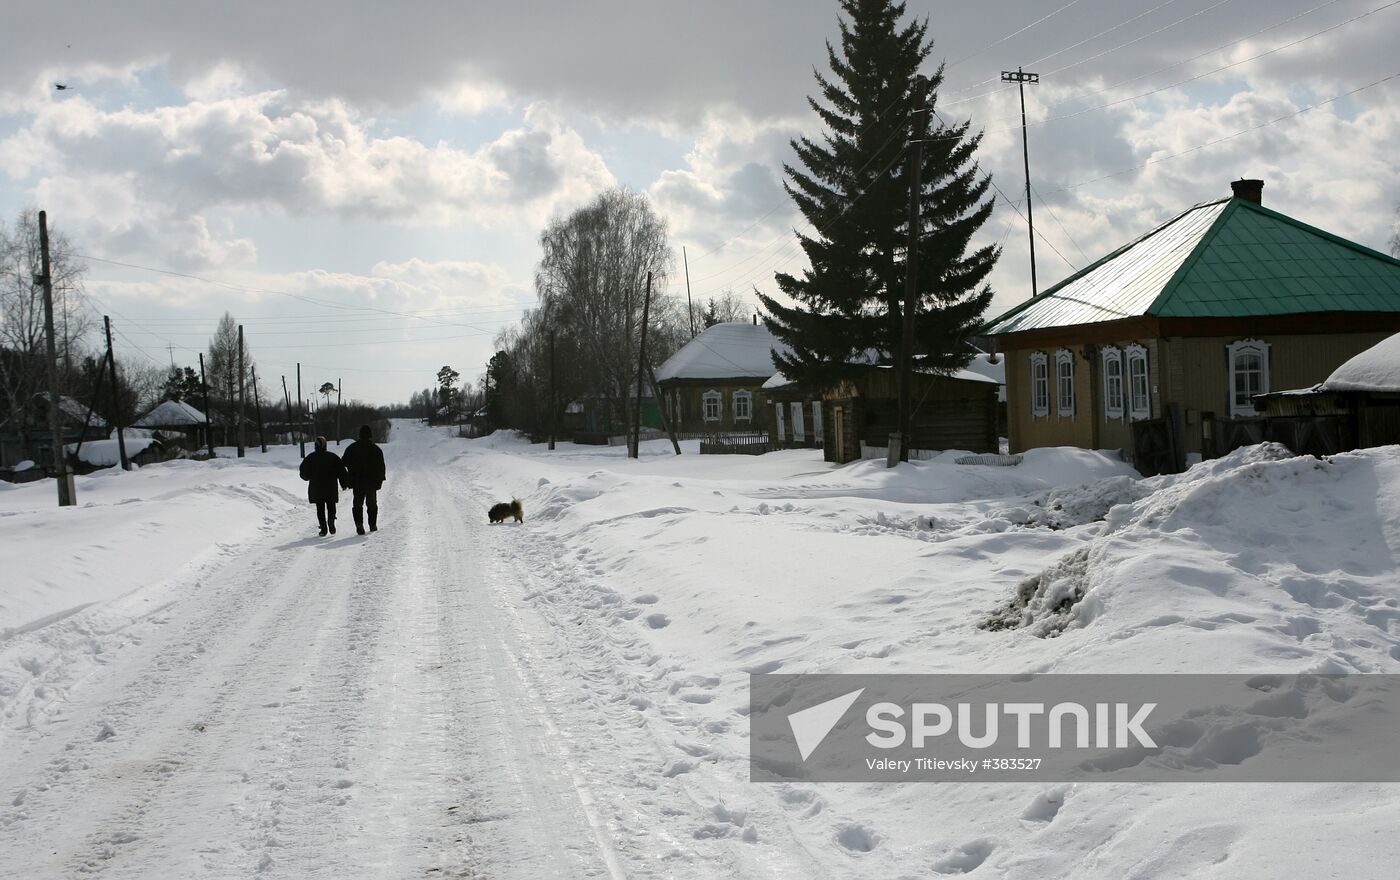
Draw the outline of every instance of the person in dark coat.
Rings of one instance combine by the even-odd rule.
[[[316,507],[321,536],[336,533],[336,510],[340,485],[346,474],[345,467],[339,456],[328,450],[326,438],[318,435],[315,440],[315,450],[303,459],[300,466],[300,477],[308,483],[308,498]]]
[[[364,512],[368,512],[368,528],[370,532],[377,531],[377,491],[382,487],[386,473],[384,457],[381,449],[373,442],[370,425],[362,425],[359,432],[359,438],[346,449],[343,459],[347,474],[345,486],[352,490],[352,512],[358,534],[365,534]]]

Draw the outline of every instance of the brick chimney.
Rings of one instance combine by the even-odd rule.
[[[1264,186],[1264,181],[1260,179],[1241,179],[1230,183],[1233,197],[1249,201],[1258,204],[1262,204],[1262,190]]]

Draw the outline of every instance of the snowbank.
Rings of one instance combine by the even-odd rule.
[[[273,447],[266,457],[257,452],[242,461],[170,461],[127,473],[114,468],[75,478],[78,507],[57,508],[55,485],[50,478],[19,485],[0,495],[0,571],[10,573],[0,594],[0,642],[18,632],[28,630],[87,606],[164,582],[189,568],[221,558],[281,520],[287,512],[304,501],[304,486],[296,472],[296,447]],[[115,440],[83,444],[84,459],[90,446],[110,443],[115,464]],[[127,442],[129,455],[142,448],[140,440]]]
[[[695,822],[721,836],[753,835],[762,846],[768,823],[791,829],[834,877],[903,876],[976,872],[999,877],[1274,877],[1298,873],[1367,876],[1379,857],[1400,857],[1400,846],[1389,843],[1393,792],[1384,786],[752,786],[747,783],[747,674],[757,672],[1101,672],[1400,671],[1400,446],[1354,453],[1321,462],[1266,444],[1198,465],[1185,474],[1144,480],[1112,456],[1075,449],[1033,450],[1016,467],[956,466],[956,452],[889,470],[874,460],[836,467],[801,449],[751,458],[671,456],[653,448],[630,462],[619,451],[477,442],[459,460],[491,499],[520,496],[527,506],[524,526],[492,534],[548,572],[521,600],[560,625],[600,620],[609,636],[594,648],[618,683],[589,682],[598,699],[632,707],[655,740],[656,755],[624,757],[625,765],[656,766],[656,786],[683,787],[698,809],[712,803],[747,817],[733,827],[696,815]],[[1004,627],[985,627],[995,613]]]

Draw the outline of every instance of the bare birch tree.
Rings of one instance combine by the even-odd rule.
[[[35,394],[46,390],[45,314],[42,287],[34,282],[42,268],[36,208],[22,210],[10,229],[0,228],[0,390],[4,394],[2,418],[12,422],[27,447],[30,433],[39,415],[34,405]],[[85,266],[76,258],[71,242],[60,230],[49,228],[51,273],[53,282],[55,328],[61,390],[66,394],[73,384],[76,364],[81,364],[86,338],[93,325],[93,314],[82,308],[81,295]]]

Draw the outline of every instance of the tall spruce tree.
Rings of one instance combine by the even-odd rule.
[[[792,355],[775,355],[775,366],[792,379],[825,387],[851,375],[850,363],[873,356],[888,363],[898,349],[902,329],[910,181],[908,147],[916,74],[933,49],[925,21],[902,25],[906,5],[892,0],[842,0],[840,52],[827,43],[831,76],[815,73],[822,99],[808,101],[828,129],[820,141],[802,137],[791,142],[801,166],[787,165],[787,190],[815,233],[797,235],[811,267],[799,276],[777,273],[777,287],[795,302],[790,307],[760,293],[768,329],[791,347]],[[991,179],[980,172],[974,156],[982,135],[970,135],[968,122],[945,127],[933,112],[943,72],[942,65],[929,79],[930,132],[924,141],[921,181],[921,224],[914,353],[924,367],[948,372],[966,365],[971,355],[965,343],[993,298],[987,279],[1001,251],[992,245],[968,251],[971,238],[990,216],[994,203],[986,197]]]

